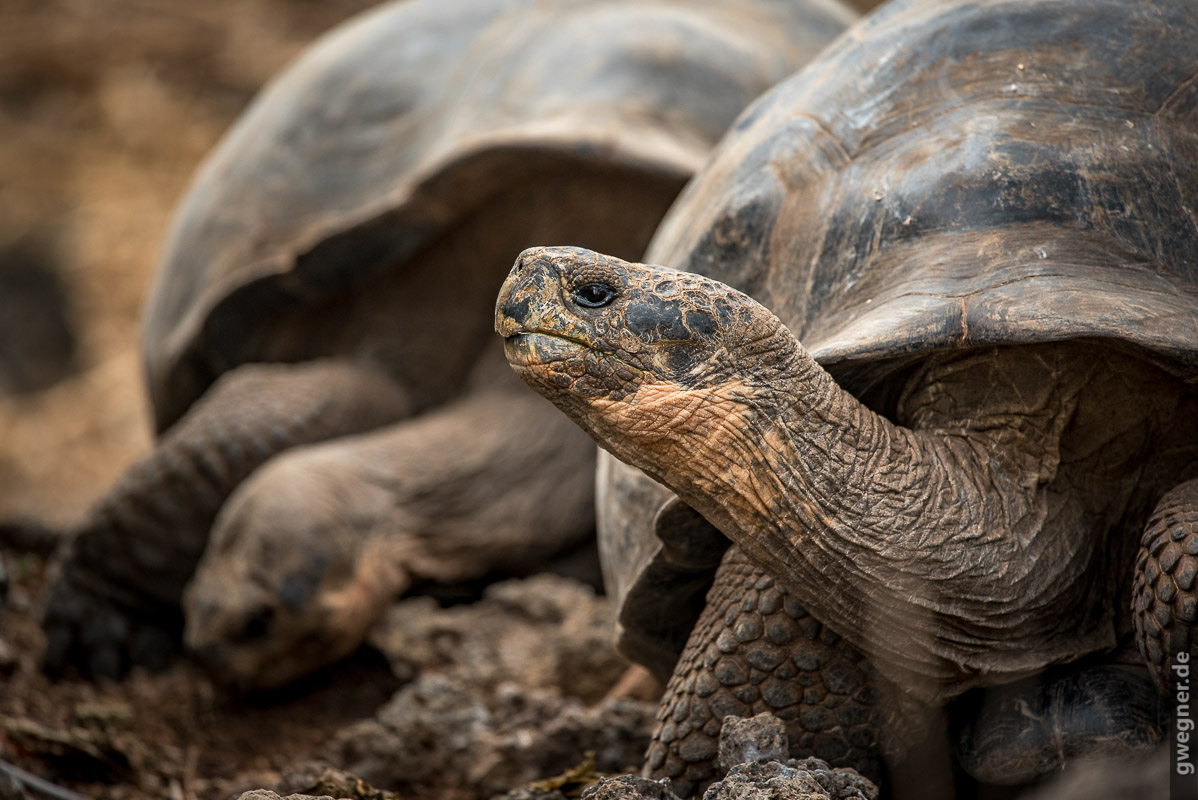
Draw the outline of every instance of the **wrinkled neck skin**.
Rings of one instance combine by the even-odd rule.
[[[719,363],[753,365],[701,389],[649,381],[621,400],[598,398],[574,412],[604,448],[669,487],[789,587],[814,614],[870,655],[880,671],[923,701],[938,702],[974,686],[1004,682],[1115,643],[1109,608],[1083,618],[1077,609],[1102,605],[1083,602],[1094,574],[1076,513],[1046,494],[1042,445],[1069,415],[1053,411],[978,430],[913,430],[893,425],[840,388],[779,322],[763,360],[759,341],[752,359],[730,354]],[[1038,536],[1047,518],[1051,524],[1079,525],[1078,536]]]

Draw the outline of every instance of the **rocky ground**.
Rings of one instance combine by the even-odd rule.
[[[182,662],[154,676],[140,672],[119,683],[50,682],[36,666],[41,637],[29,609],[42,575],[39,558],[10,558],[14,576],[0,618],[7,653],[0,654],[0,760],[68,790],[89,798],[229,798],[256,788],[315,793],[323,781],[342,779],[336,796],[367,796],[365,785],[383,787],[401,797],[479,800],[589,763],[586,771],[631,772],[640,761],[654,717],[658,688],[649,677],[631,672],[610,646],[611,615],[608,601],[577,581],[548,574],[496,584],[478,602],[443,608],[428,597],[399,601],[379,626],[369,644],[348,661],[277,694],[249,698],[221,695],[197,670]]]

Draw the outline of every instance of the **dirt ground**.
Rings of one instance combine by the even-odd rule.
[[[353,660],[313,678],[285,694],[250,702],[222,696],[192,666],[182,663],[154,676],[138,672],[120,683],[52,682],[39,671],[34,655],[40,648],[40,633],[29,610],[30,593],[40,582],[36,563],[14,587],[8,606],[0,610],[0,631],[17,656],[0,679],[0,760],[89,798],[133,799],[138,798],[229,798],[254,788],[275,786],[286,769],[318,757],[326,740],[340,727],[369,716],[390,697],[398,683],[381,657],[367,650]],[[30,790],[29,798],[44,796]]]
[[[364,647],[349,659],[274,694],[239,697],[220,692],[192,665],[181,662],[158,674],[135,673],[120,682],[49,681],[36,665],[42,635],[29,609],[43,576],[37,558],[13,559],[14,584],[0,613],[0,628],[7,651],[0,650],[0,761],[50,783],[42,793],[34,783],[23,794],[6,794],[0,769],[0,799],[15,800],[94,798],[98,800],[223,800],[257,788],[374,800],[483,800],[532,781],[559,775],[586,762],[606,773],[634,771],[646,747],[660,689],[647,675],[637,676],[609,645],[613,622],[607,600],[574,579],[546,575],[496,584],[479,602],[442,607],[429,596],[397,602]],[[342,788],[316,787],[330,768]]]

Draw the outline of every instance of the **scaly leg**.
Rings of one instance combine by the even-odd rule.
[[[1184,657],[1194,670],[1198,647],[1198,588],[1195,584],[1198,573],[1198,480],[1191,480],[1170,491],[1160,500],[1145,529],[1136,561],[1132,609],[1138,645],[1159,688],[1166,691],[1172,682],[1171,669]]]
[[[721,722],[726,715],[751,716],[767,710],[786,722],[793,757],[817,756],[835,766],[851,766],[876,782],[884,773],[877,733],[882,722],[873,672],[856,649],[814,618],[763,570],[752,564],[738,547],[732,546],[719,567],[705,607],[678,662],[658,712],[658,726],[647,754],[646,771],[651,778],[671,777],[675,791],[683,798],[700,792],[718,776],[716,761]]]
[[[351,653],[386,606],[406,589],[428,583],[452,585],[496,575],[528,574],[593,538],[595,445],[567,419],[520,383],[503,361],[495,360],[500,374],[483,372],[462,397],[442,407],[370,432],[291,450],[262,468],[236,491],[218,517],[211,542],[184,596],[187,644],[220,682],[244,689],[276,687]]]
[[[348,362],[326,361],[292,365],[245,365],[223,376],[161,440],[151,453],[133,465],[93,509],[85,523],[56,559],[43,615],[47,641],[44,666],[54,673],[73,663],[95,676],[117,677],[132,663],[163,666],[174,651],[182,628],[179,597],[206,544],[210,525],[228,494],[259,465],[288,447],[367,430],[409,414],[410,405],[402,388],[376,369]]]

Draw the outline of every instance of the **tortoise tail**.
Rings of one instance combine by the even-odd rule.
[[[1132,605],[1133,621],[1138,645],[1159,688],[1167,692],[1172,684],[1171,675],[1175,667],[1193,662],[1198,650],[1198,588],[1195,584],[1198,573],[1198,478],[1182,484],[1166,494],[1158,504],[1145,529],[1136,561]]]
[[[56,673],[73,661],[92,674],[116,676],[131,662],[160,667],[177,648],[182,625],[180,595],[207,542],[209,530],[223,502],[243,479],[272,456],[290,447],[369,430],[410,413],[406,395],[395,382],[371,368],[329,360],[298,365],[245,365],[223,376],[163,438],[152,452],[134,464],[96,505],[79,530],[57,556],[42,619],[48,640],[43,666]]]

